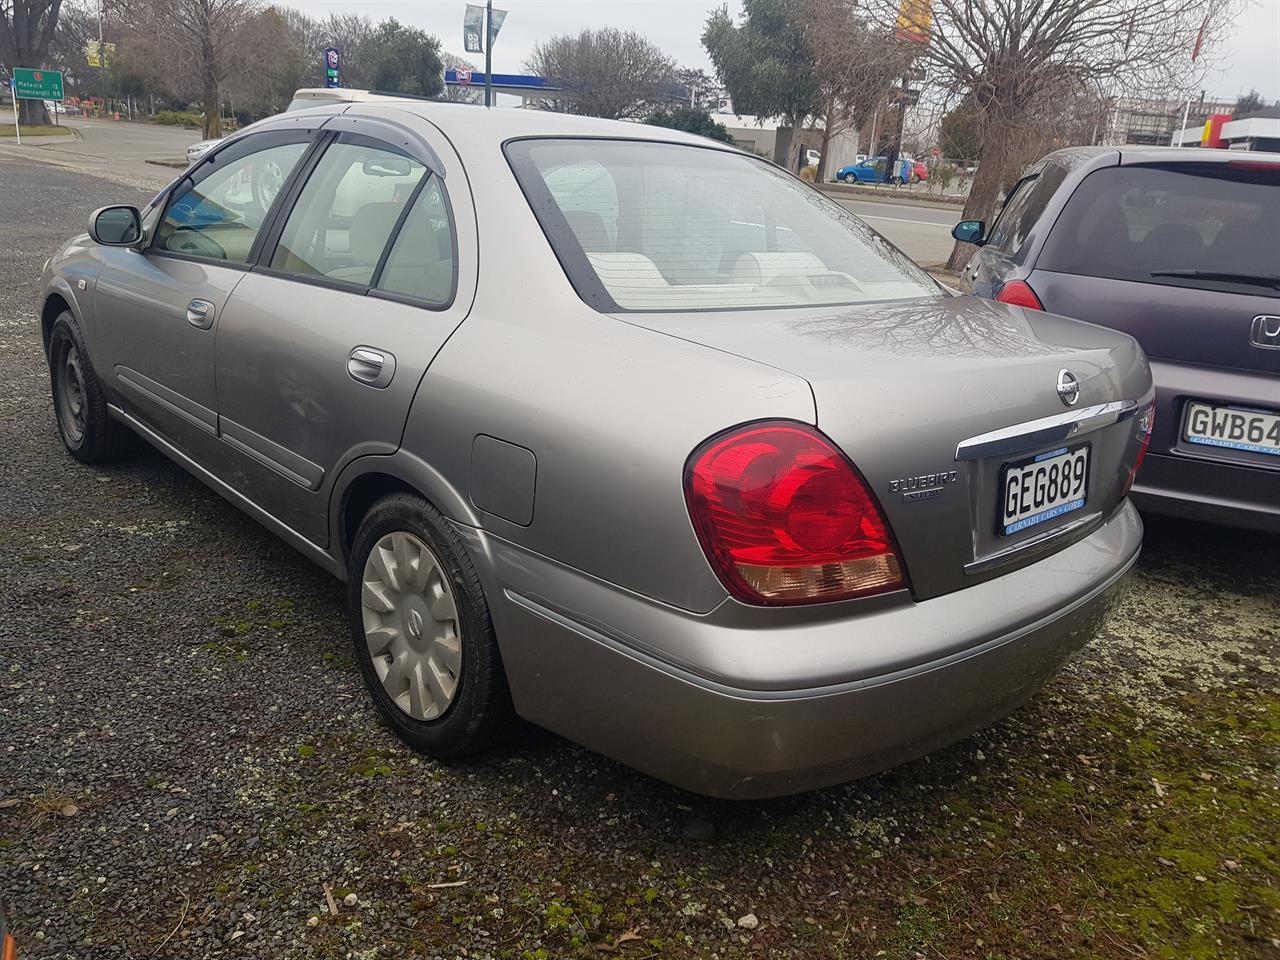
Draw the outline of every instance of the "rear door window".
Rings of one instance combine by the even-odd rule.
[[[391,248],[375,285],[382,292],[411,299],[439,309],[452,301],[455,280],[456,240],[447,200],[439,179],[433,176],[419,192]]]
[[[1064,273],[1160,284],[1231,290],[1257,295],[1280,296],[1274,285],[1248,283],[1245,278],[1273,278],[1280,275],[1280,164],[1230,163],[1181,163],[1165,167],[1142,165],[1106,168],[1090,174],[1073,193],[1036,263],[1036,268]]]
[[[1016,186],[994,224],[986,245],[1016,262],[1022,262],[1029,247],[1028,242],[1033,236],[1050,200],[1065,179],[1066,169],[1050,163],[1041,171],[1025,178]]]
[[[300,275],[321,277],[362,286],[370,284],[393,231],[427,171],[425,166],[390,146],[370,142],[366,138],[344,134],[326,150],[302,190],[286,222],[270,262],[270,268]]]

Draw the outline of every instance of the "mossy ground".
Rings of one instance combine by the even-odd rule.
[[[442,766],[407,752],[371,715],[345,640],[340,588],[278,546],[278,558],[208,613],[171,668],[233,692],[217,699],[219,747],[206,754],[190,736],[175,738],[176,760],[140,781],[79,776],[35,787],[1,815],[0,873],[41,863],[42,896],[17,904],[14,925],[35,958],[41,922],[75,926],[88,957],[96,945],[121,945],[128,956],[151,956],[162,941],[172,956],[242,955],[281,958],[463,957],[532,960],[596,957],[1038,960],[1057,957],[1198,960],[1276,957],[1280,952],[1280,539],[1156,521],[1129,590],[1099,637],[1023,708],[994,727],[904,767],[851,784],[766,803],[725,803],[689,796],[536,730],[469,765]],[[150,523],[100,528],[165,552],[167,580],[126,567],[93,595],[163,616],[201,572],[186,562],[190,546],[168,526]],[[112,841],[138,849],[137,866],[105,885],[61,862],[102,842],[97,824],[115,824],[127,813],[148,830],[113,828]],[[184,691],[146,721],[149,731],[188,715]],[[16,693],[41,680],[34,661],[7,678]],[[286,589],[260,590],[278,569],[300,578]],[[279,696],[280,678],[323,694]],[[81,812],[67,820],[52,809],[71,796]],[[262,550],[272,543],[245,521],[240,528]],[[62,554],[26,544],[34,564]],[[72,583],[46,601],[78,603]]]
[[[370,861],[397,862],[397,880],[369,891],[359,932],[321,910],[307,935],[310,946],[340,957],[360,947],[544,960],[573,956],[927,958],[1149,957],[1179,960],[1280,955],[1280,697],[1274,663],[1280,631],[1280,578],[1240,585],[1226,563],[1233,535],[1211,531],[1205,556],[1179,555],[1186,531],[1156,524],[1153,547],[1104,634],[1021,711],[992,729],[915,763],[853,785],[768,803],[721,804],[666,790],[612,765],[590,783],[546,770],[563,753],[527,743],[505,761],[530,762],[518,804],[475,811],[431,809],[429,798],[440,777],[490,776],[490,772],[426,771],[398,750],[356,750],[345,736],[325,737],[303,759],[341,769],[374,792],[405,777],[424,785],[421,813],[393,824],[352,815],[344,807],[311,809],[315,825],[354,831]],[[377,922],[377,902],[410,904],[410,922],[392,927]],[[691,817],[711,822],[715,835],[707,842],[688,842],[677,831]],[[1244,539],[1270,559],[1280,555],[1274,541]],[[736,922],[749,912],[760,920],[750,931]],[[550,781],[574,793],[560,798]]]

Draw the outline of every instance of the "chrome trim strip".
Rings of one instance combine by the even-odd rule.
[[[1102,513],[1098,511],[1079,518],[1072,522],[978,559],[964,566],[964,572],[971,575],[976,574],[1035,553],[1038,549],[1056,545],[1056,541],[1095,523],[1101,519]]]
[[[116,365],[115,372],[118,382],[142,397],[156,404],[206,433],[217,436],[217,416],[216,412],[123,365]]]
[[[219,416],[219,436],[224,442],[289,480],[312,491],[318,489],[324,477],[324,468],[307,460],[288,449],[225,417]]]
[[[1105,403],[1013,425],[961,441],[956,448],[955,461],[965,461],[1021,453],[1043,446],[1058,443],[1136,416],[1139,403],[1132,399]]]

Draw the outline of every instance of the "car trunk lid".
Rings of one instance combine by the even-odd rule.
[[[892,526],[917,600],[942,594],[1011,570],[1072,541],[1069,534],[1037,547],[1044,534],[1087,517],[1109,514],[1120,501],[1127,471],[1137,453],[1135,403],[1150,403],[1150,373],[1141,351],[1130,337],[1042,313],[966,297],[938,298],[847,307],[723,312],[626,313],[619,319],[762,362],[805,378],[814,390],[818,427],[845,451],[868,481]],[[1075,512],[1006,537],[996,531],[1002,466],[1007,462],[1064,446],[1053,439],[1069,427],[1011,440],[1000,433],[1045,418],[1084,420],[1070,443],[1088,442],[1091,446],[1087,503]],[[1059,373],[1067,368],[1079,384],[1080,398],[1069,408],[1056,392]]]
[[[1280,330],[1280,297],[1158,284],[1035,270],[1028,279],[1046,309],[1129,333],[1139,341],[1149,358],[1268,373],[1280,373],[1280,335],[1272,347],[1259,340],[1270,330]],[[1275,317],[1266,329],[1256,318]]]

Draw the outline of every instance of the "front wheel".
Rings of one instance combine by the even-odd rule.
[[[395,494],[378,501],[365,516],[355,537],[349,563],[348,604],[355,658],[380,716],[410,747],[439,759],[450,759],[481,751],[506,732],[513,718],[508,687],[485,597],[477,574],[461,542],[445,518],[424,500],[411,494]]]
[[[853,173],[848,173],[843,178],[845,183],[849,184],[853,184],[857,182],[857,178]]]
[[[127,435],[123,427],[112,418],[107,410],[105,395],[89,357],[87,348],[76,320],[70,311],[65,311],[56,318],[50,334],[48,359],[56,423],[67,451],[76,459],[87,464],[106,462],[119,457],[127,445]]]

